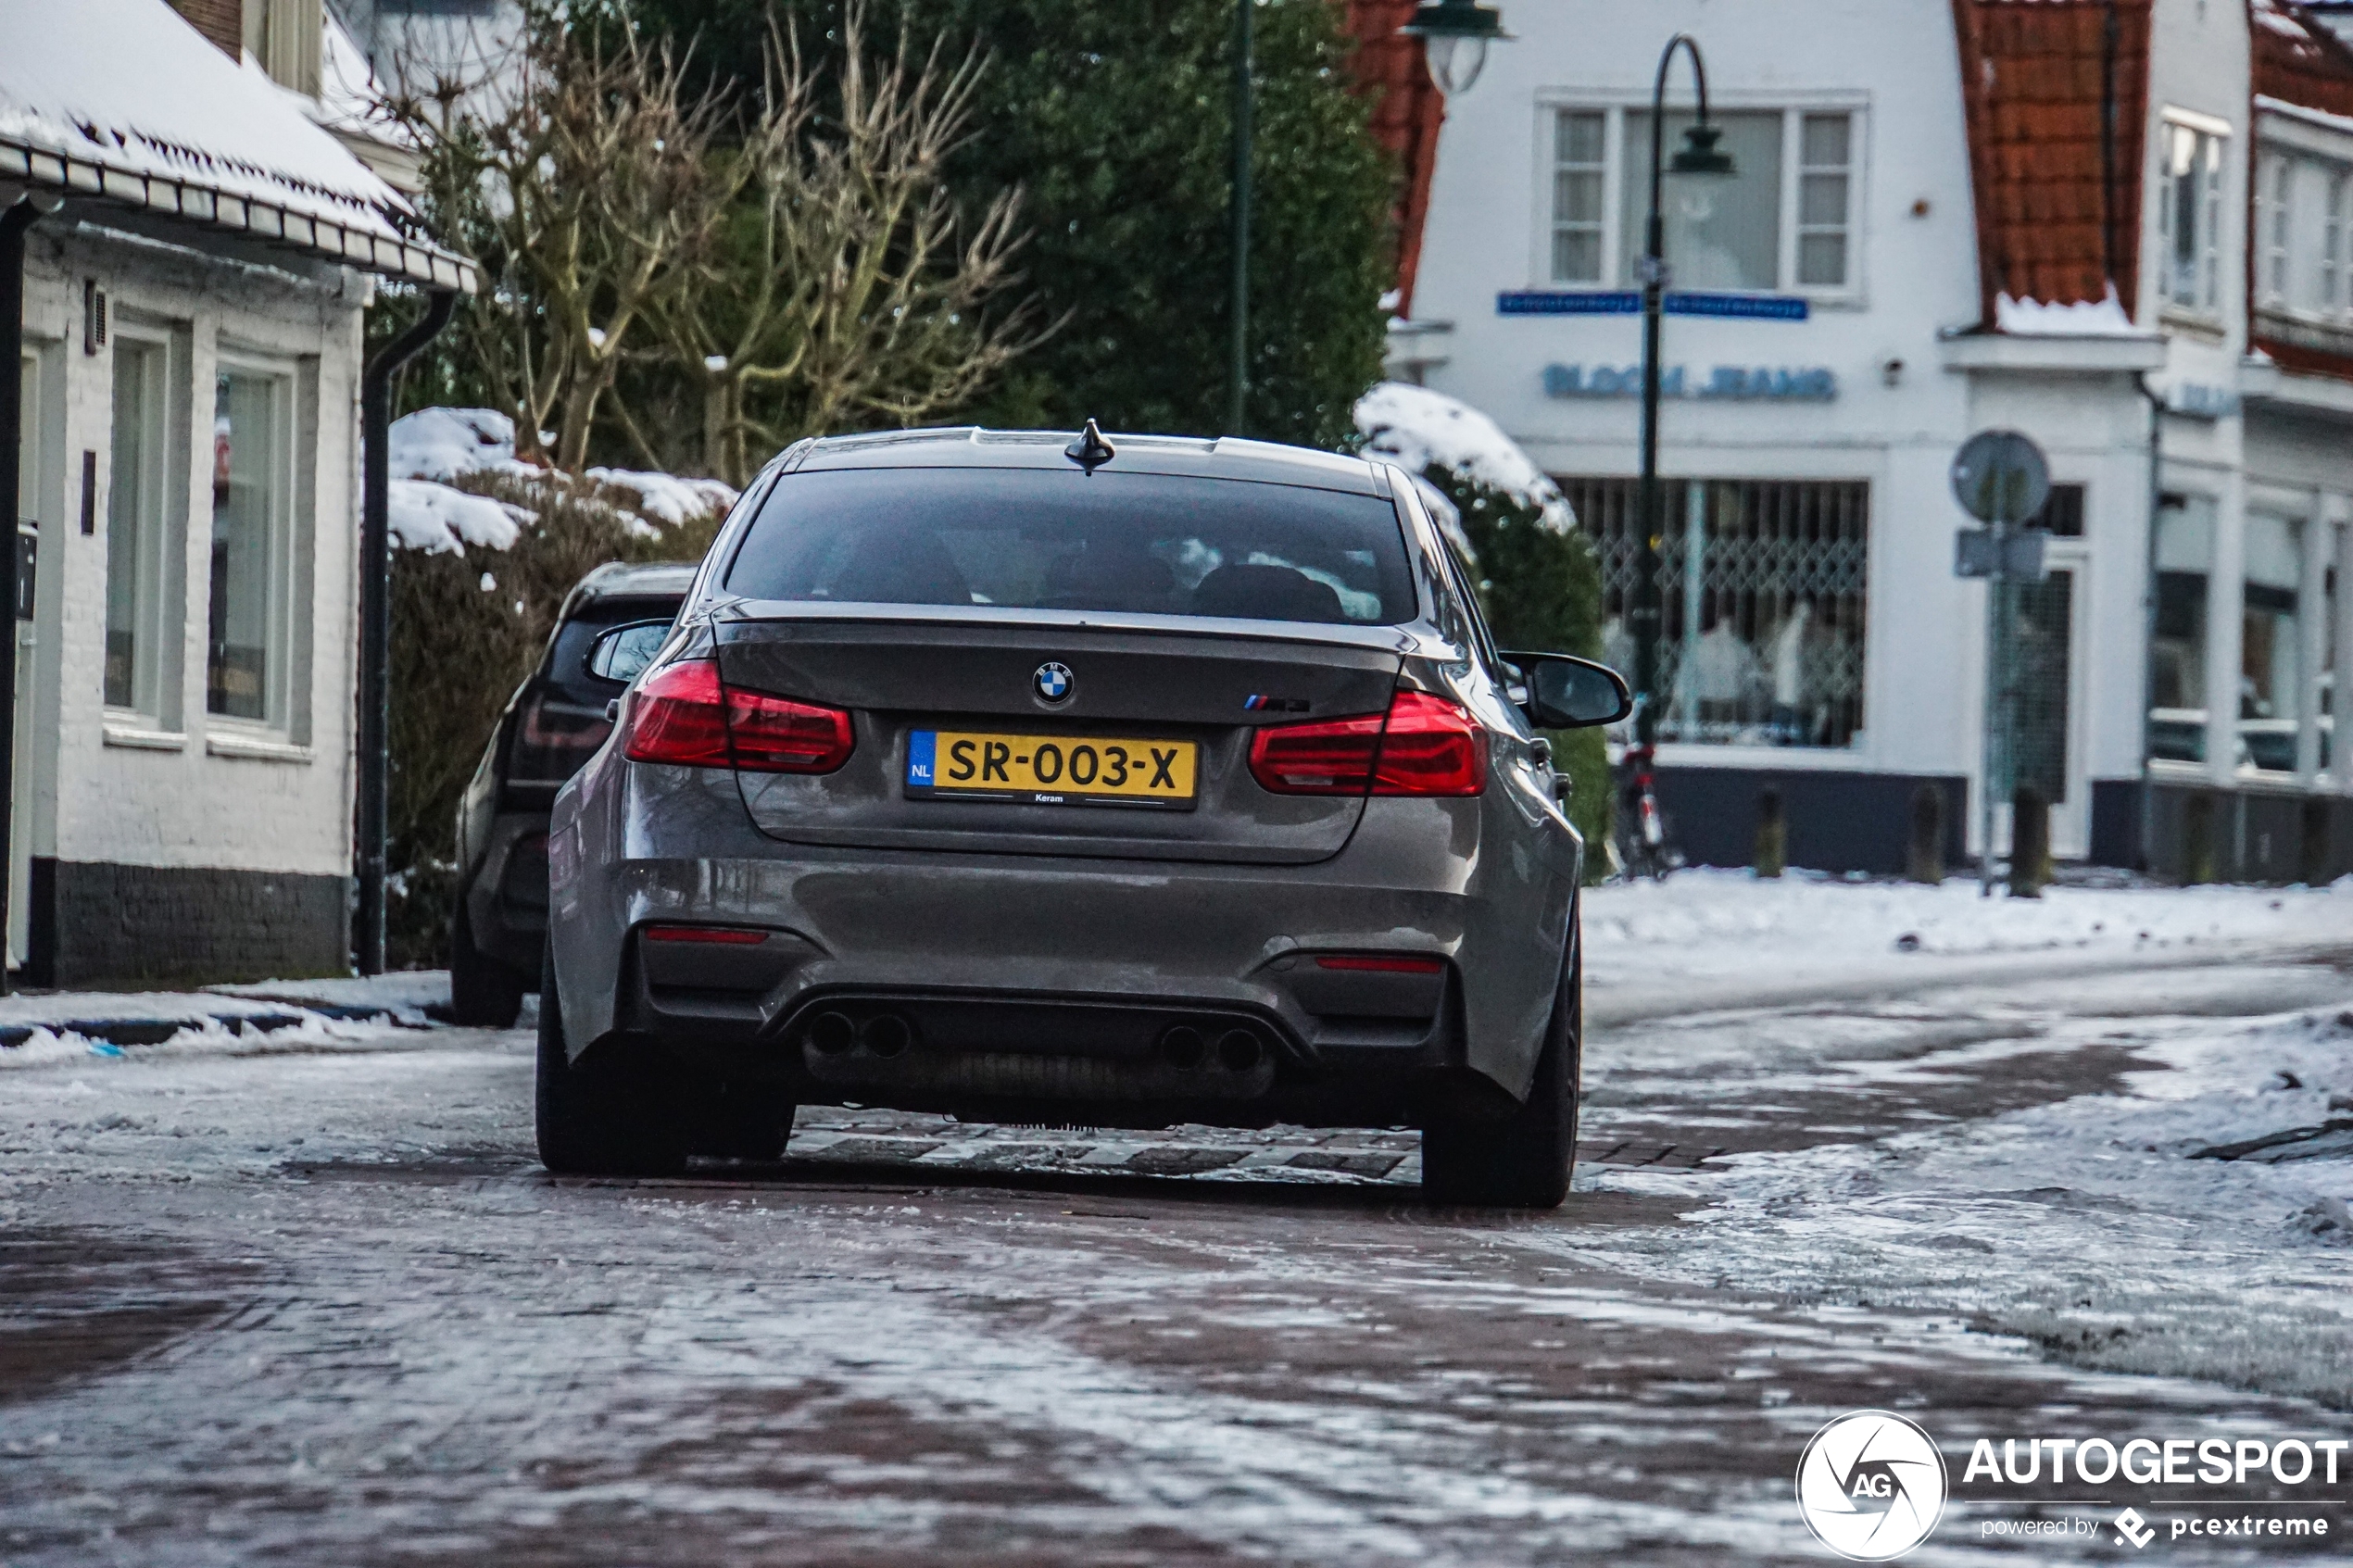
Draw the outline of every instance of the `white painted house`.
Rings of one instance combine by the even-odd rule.
[[[1642,320],[1630,312],[1649,164],[1648,107],[1662,45],[1679,30],[1697,38],[1735,177],[1667,181],[1670,311],[1666,326],[1663,795],[1691,848],[1719,864],[1746,861],[1760,790],[1780,790],[1793,863],[1896,871],[1919,786],[1944,792],[1954,855],[1975,851],[1987,684],[1987,588],[1957,576],[1949,462],[1967,435],[1994,426],[2027,431],[2048,451],[2057,487],[2044,518],[2051,577],[2020,590],[2019,771],[2052,797],[2061,856],[2142,864],[2143,779],[2152,781],[2146,859],[2171,874],[2292,880],[2353,867],[2353,766],[2332,743],[2333,664],[2353,639],[2344,580],[2353,513],[2353,56],[2321,13],[2261,0],[1520,0],[1474,90],[1449,102],[1409,306],[1391,369],[1485,408],[1558,480],[1600,546],[1618,629],[1632,583]],[[1680,58],[1669,78],[1668,148],[1690,121],[1692,78]]]
[[[0,0],[0,206],[41,212],[24,236],[19,515],[35,563],[28,618],[19,619],[8,954],[31,982],[60,985],[240,978],[346,969],[353,835],[353,700],[362,318],[379,278],[471,288],[470,267],[430,242],[402,194],[359,160],[321,97],[324,17],[314,0],[186,0],[187,20],[161,0]]]

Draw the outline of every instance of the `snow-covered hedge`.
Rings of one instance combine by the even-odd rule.
[[[1366,453],[1394,460],[1419,477],[1434,466],[1472,483],[1496,490],[1539,511],[1545,525],[1563,532],[1575,526],[1575,517],[1557,485],[1488,415],[1455,398],[1419,385],[1391,382],[1375,385],[1355,405],[1354,417]],[[1453,517],[1453,505],[1440,492],[1435,495],[1446,517]]]
[[[397,548],[393,570],[392,857],[396,882],[392,933],[396,961],[440,963],[451,911],[454,809],[508,698],[543,653],[564,596],[588,571],[610,560],[698,559],[736,492],[713,481],[601,468],[575,477],[516,459],[510,421],[491,409],[431,408],[396,421],[387,451],[392,471],[391,521]]]
[[[609,511],[633,535],[652,540],[673,529],[721,516],[733,504],[737,492],[719,481],[611,468],[592,468],[576,477],[517,459],[511,419],[493,409],[433,408],[406,416],[392,425],[389,443],[389,523],[398,548],[451,554],[471,546],[505,552],[539,515],[532,497],[543,491],[545,506],[562,500]],[[521,490],[522,500],[500,499],[492,490],[510,495]]]

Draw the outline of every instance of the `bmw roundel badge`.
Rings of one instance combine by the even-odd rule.
[[[1033,686],[1038,699],[1049,704],[1059,705],[1069,699],[1075,688],[1075,678],[1068,667],[1059,662],[1051,661],[1038,666],[1033,677]]]

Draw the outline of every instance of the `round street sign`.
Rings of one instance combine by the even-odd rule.
[[[2016,431],[1995,430],[1980,433],[1962,445],[1950,471],[1954,492],[1962,508],[1983,523],[2015,526],[2038,513],[2048,497],[2050,483],[2047,463],[2040,448],[2031,438]]]

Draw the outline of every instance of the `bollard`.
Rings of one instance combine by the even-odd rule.
[[[1939,785],[1924,782],[1916,787],[1911,800],[1910,833],[1907,858],[1907,877],[1915,882],[1937,884],[1944,879],[1944,792]]]
[[[2214,881],[2215,868],[2214,821],[2215,815],[2215,798],[2210,793],[2199,792],[2188,796],[2183,803],[2183,860],[2182,882],[2186,884],[2207,884]]]
[[[1786,861],[1786,828],[1780,794],[1777,787],[1769,784],[1761,789],[1758,797],[1754,860],[1755,873],[1761,878],[1778,878],[1782,874]]]
[[[2334,859],[2333,835],[2334,803],[2329,797],[2314,796],[2302,802],[2299,842],[2298,880],[2307,886],[2320,887],[2332,881]]]
[[[2008,888],[2011,897],[2038,898],[2052,876],[2049,834],[2049,806],[2039,788],[2030,784],[2020,785],[2014,793],[2011,855]]]

